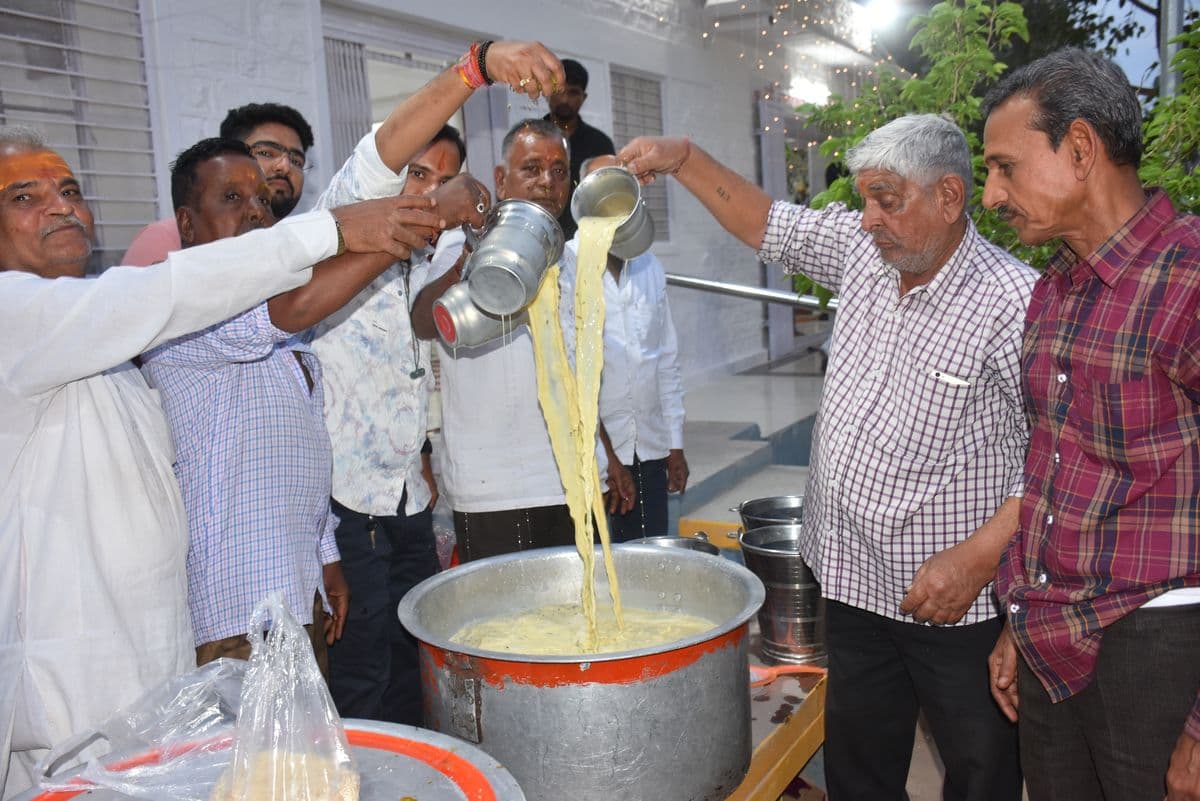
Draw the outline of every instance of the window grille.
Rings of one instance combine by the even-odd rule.
[[[5,0],[0,7],[0,125],[25,125],[41,132],[49,146],[61,154],[78,176],[96,223],[96,246],[88,269],[94,273],[117,263],[137,231],[157,217],[157,190],[139,0]]]
[[[663,135],[662,82],[657,79],[649,78],[611,68],[611,79],[613,114],[613,140],[618,150],[634,138],[645,135]],[[655,225],[655,241],[665,241],[670,239],[667,182],[661,180],[642,188],[644,201]]]
[[[359,140],[371,127],[371,111],[363,44],[330,37],[324,37],[332,135],[334,163],[339,166],[348,158]]]

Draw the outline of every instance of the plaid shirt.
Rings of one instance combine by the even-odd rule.
[[[337,518],[330,510],[331,443],[324,424],[321,365],[306,344],[272,325],[265,303],[222,323],[158,347],[143,356],[143,373],[160,394],[177,453],[176,469],[188,518],[190,545],[187,558],[188,597],[197,645],[244,633],[254,607],[266,595],[279,589],[299,622],[310,623],[315,591],[324,595],[321,566],[339,560],[334,534]],[[297,353],[314,381],[311,393],[297,359]]]
[[[782,202],[773,204],[759,257],[803,272],[839,294],[839,305],[817,426],[804,509],[803,556],[819,578],[824,596],[892,619],[912,621],[898,609],[916,570],[931,556],[968,538],[1009,498],[1020,494],[1027,436],[1021,405],[1019,354],[1022,320],[1036,273],[982,238],[970,223],[958,248],[931,281],[900,296],[898,270],[884,263],[870,236],[860,229],[861,215],[837,203],[818,212]],[[975,623],[995,617],[999,611],[988,586],[959,623]]]
[[[1087,260],[1077,260],[1065,246],[1059,250],[1036,286],[1027,321],[1024,348],[1027,411],[1032,428],[1020,529],[1000,566],[997,590],[1009,606],[1009,619],[1021,651],[1054,700],[1061,700],[1084,688],[1091,679],[1104,628],[1167,590],[1200,584],[1200,219],[1177,215],[1169,199],[1158,190],[1129,222]],[[1200,699],[1189,720],[1189,733],[1200,738]]]

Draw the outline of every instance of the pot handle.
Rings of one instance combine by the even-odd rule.
[[[94,743],[103,742],[109,743],[111,748],[111,740],[107,733],[99,729],[85,731],[70,738],[53,748],[39,763],[36,770],[38,783],[58,779],[57,775],[65,766],[78,757],[79,753]]]

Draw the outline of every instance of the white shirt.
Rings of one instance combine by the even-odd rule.
[[[635,453],[640,460],[664,459],[670,450],[683,448],[684,405],[676,334],[668,304],[665,272],[659,260],[648,252],[624,264],[618,280],[605,268],[603,280],[605,301],[604,362],[599,400],[600,415],[616,454],[623,464],[632,465]],[[573,253],[577,252],[578,238],[567,244]]]
[[[454,510],[469,513],[486,512],[564,504],[565,496],[538,399],[532,340],[527,326],[520,326],[509,336],[472,348],[447,349],[439,340],[437,344],[440,366],[445,460],[443,464],[444,485]],[[442,233],[428,273],[414,274],[413,293],[444,275],[453,265],[462,251],[464,236],[459,230]],[[560,261],[561,317],[568,354],[574,351],[572,296],[573,254],[566,251]]]
[[[227,319],[273,295],[305,283],[310,265],[335,253],[337,233],[327,212],[290,217],[270,229],[170,254],[165,264],[147,268],[112,268],[98,278],[53,280],[18,271],[0,272],[0,554],[0,785],[6,798],[29,785],[31,768],[50,746],[98,724],[154,686],[195,666],[195,656],[186,597],[187,524],[172,466],[174,451],[158,398],[128,359],[161,343]]]
[[[395,516],[404,488],[408,488],[405,512],[410,515],[422,511],[431,501],[430,489],[422,476],[420,452],[426,437],[429,400],[433,387],[429,342],[419,342],[412,333],[409,306],[417,288],[404,276],[407,268],[395,263],[341,309],[314,327],[312,346],[324,371],[325,417],[333,450],[333,497],[341,504],[362,514]],[[381,159],[372,133],[364,136],[317,203],[316,208],[331,208],[356,201],[399,194],[406,180],[406,172],[394,173]]]

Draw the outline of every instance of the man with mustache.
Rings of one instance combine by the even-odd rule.
[[[317,265],[310,284],[274,297],[245,313],[145,353],[142,371],[160,393],[177,452],[176,469],[188,513],[191,541],[188,557],[189,597],[199,665],[224,656],[249,658],[246,624],[257,601],[281,589],[292,611],[310,630],[319,665],[326,669],[326,646],[341,636],[348,609],[348,594],[333,533],[337,521],[329,510],[331,464],[330,441],[325,427],[320,363],[297,335],[344,305],[392,263],[390,254],[342,257],[341,263]],[[180,155],[172,168],[172,194],[182,241],[186,249],[274,224],[266,178],[250,151],[240,140],[205,139]],[[416,249],[448,222],[482,221],[474,207],[475,187],[469,187],[468,200],[435,205],[429,198],[406,196],[398,202],[409,225],[405,245]],[[327,621],[322,611],[327,602],[332,613]]]
[[[532,342],[528,328],[520,325],[509,335],[477,347],[449,349],[437,342],[442,374],[443,431],[446,449],[443,476],[453,509],[458,548],[464,561],[528,549],[574,544],[574,526],[565,502],[565,494],[538,399]],[[556,217],[563,210],[569,188],[569,165],[566,139],[551,121],[529,118],[512,127],[502,142],[502,162],[494,168],[497,200],[518,199],[534,202]],[[460,278],[466,240],[461,232],[448,231],[442,236],[430,268],[413,304],[413,328],[417,335],[428,340],[436,336],[432,303]],[[574,353],[574,322],[571,278],[575,255],[565,249],[560,260],[561,317],[569,355]],[[627,473],[618,474],[619,462],[610,455],[610,488],[621,482],[609,499],[626,513],[633,506],[633,484]]]
[[[969,148],[959,128],[934,114],[901,117],[872,132],[846,155],[864,206],[860,213],[835,204],[818,211],[772,199],[686,139],[636,139],[617,157],[644,180],[669,173],[698,198],[727,230],[758,251],[760,258],[807,274],[840,296],[806,492],[801,552],[823,586],[829,664],[824,753],[830,801],[903,798],[919,710],[928,718],[945,770],[944,799],[1014,801],[1022,796],[1015,729],[992,704],[981,665],[1003,623],[990,587],[1001,553],[1015,530],[1026,441],[1018,361],[1023,313],[1036,273],[981,237],[966,214],[973,182]]]
[[[1144,187],[1137,173],[1143,147],[1140,100],[1119,67],[1098,54],[1065,48],[1021,68],[999,82],[985,99],[984,153],[988,174],[982,200],[1008,220],[1026,245],[1062,240],[1033,291],[1022,352],[1026,411],[1032,428],[1019,530],[1000,565],[996,588],[1008,611],[1008,623],[989,662],[994,696],[1012,720],[1020,719],[1021,755],[1031,799],[1153,799],[1200,800],[1200,315],[1200,218],[1178,213],[1163,190]]]
[[[431,248],[391,266],[346,306],[313,328],[312,347],[322,363],[326,387],[325,415],[333,450],[332,508],[339,521],[335,533],[352,599],[344,637],[330,648],[330,690],[340,715],[415,725],[422,724],[422,697],[417,642],[400,624],[395,609],[410,587],[435,574],[439,566],[431,513],[438,497],[427,446],[428,406],[434,383],[429,343],[417,341],[408,322],[415,274],[426,267]],[[457,130],[446,124],[429,144],[398,170],[373,171],[368,166],[379,161],[370,138],[364,138],[341,174],[354,173],[372,192],[391,183],[407,194],[428,195],[460,174],[466,148]],[[317,202],[320,207],[348,201],[354,180],[340,181]]]
[[[384,271],[341,310],[310,332],[313,350],[322,361],[327,391],[326,420],[333,448],[332,505],[340,521],[335,533],[353,599],[344,637],[330,650],[331,694],[342,715],[419,725],[423,717],[417,642],[399,624],[395,608],[407,590],[439,569],[431,515],[436,489],[423,447],[428,427],[428,403],[434,380],[428,344],[417,341],[410,324],[409,307],[429,257],[423,252]],[[374,132],[364,135],[316,204],[328,209],[361,199],[399,193],[441,195],[454,184],[474,187],[468,202],[476,215],[482,215],[490,201],[485,187],[460,173],[466,149],[457,131],[444,123],[476,90],[493,81],[508,83],[513,89],[534,96],[562,84],[562,68],[557,58],[537,42],[474,42],[462,58],[397,105]]]
[[[389,260],[408,252],[392,199],[298,216],[275,228],[171,254],[163,264],[146,269],[112,268],[96,278],[83,278],[92,247],[92,217],[72,170],[30,130],[0,128],[0,361],[0,695],[0,791],[7,799],[31,785],[34,767],[50,747],[101,722],[157,685],[196,664],[186,599],[187,520],[172,466],[174,455],[161,407],[130,358],[163,342],[202,329],[310,279],[313,264],[344,249],[361,254],[387,249]]]
[[[276,220],[281,220],[294,210],[302,195],[307,167],[307,153],[314,141],[312,129],[303,116],[291,106],[273,103],[252,103],[229,110],[219,129],[219,138],[241,140],[248,146],[267,178],[272,212]],[[172,216],[150,224],[137,234],[121,260],[124,265],[144,266],[162,261],[167,253],[180,249],[181,243],[176,218]]]

